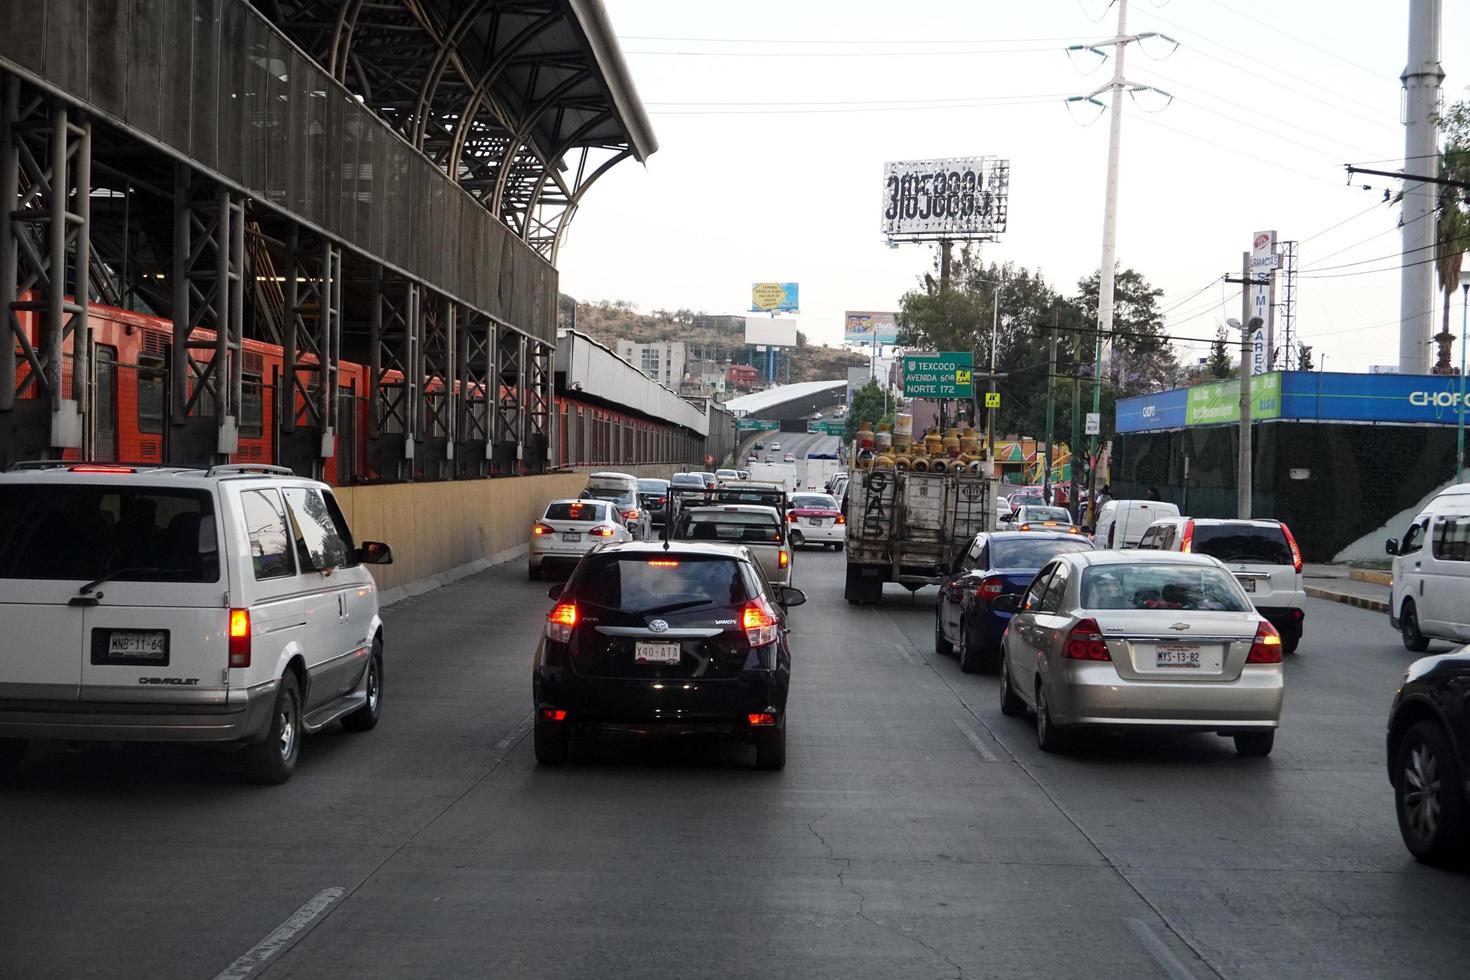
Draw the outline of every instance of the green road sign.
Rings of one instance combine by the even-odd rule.
[[[903,358],[903,393],[905,397],[946,398],[973,398],[972,372],[973,368],[973,356],[971,352],[930,352],[932,353],[905,354]]]
[[[775,420],[769,420],[746,418],[736,419],[737,431],[770,431],[779,428],[779,422]]]

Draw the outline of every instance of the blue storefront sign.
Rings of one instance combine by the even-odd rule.
[[[1280,420],[1341,421],[1456,425],[1460,412],[1460,379],[1456,376],[1289,372],[1281,373]],[[1187,413],[1191,390],[1199,402],[1205,388],[1220,387],[1213,385],[1121,399],[1117,405],[1116,432],[1137,432],[1207,423],[1205,415]],[[1470,422],[1470,404],[1466,404],[1466,417]]]

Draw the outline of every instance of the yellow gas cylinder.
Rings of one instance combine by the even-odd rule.
[[[874,436],[871,423],[863,420],[859,425],[856,437],[857,447],[859,451],[867,450],[871,451],[874,447]]]
[[[947,456],[953,458],[959,456],[960,446],[960,442],[958,429],[951,427],[942,439],[942,452]]]
[[[943,450],[942,439],[937,430],[932,427],[926,434],[924,438],[924,451],[927,456],[938,456]]]
[[[894,466],[897,471],[901,472],[910,470],[913,466],[913,461],[911,456],[901,454],[894,457]]]
[[[952,461],[943,456],[939,456],[930,461],[930,471],[934,473],[944,473],[949,471],[953,465]]]
[[[889,423],[880,423],[877,431],[874,437],[874,448],[876,452],[882,453],[891,450],[893,443],[893,436]]]
[[[915,472],[929,472],[931,463],[929,457],[919,456],[912,459],[912,470]]]

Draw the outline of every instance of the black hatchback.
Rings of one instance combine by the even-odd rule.
[[[605,547],[584,557],[565,586],[553,586],[548,594],[554,601],[535,657],[533,676],[535,754],[539,764],[564,764],[576,728],[608,728],[647,733],[711,732],[734,735],[754,743],[758,769],[781,769],[785,764],[786,705],[790,676],[787,609],[806,601],[800,589],[772,586],[746,548],[738,546],[673,542],[666,545],[633,542]]]
[[[1470,770],[1470,701],[1465,692],[1470,689],[1470,646],[1453,653],[1422,658],[1412,664],[1395,698],[1389,721],[1387,743],[1388,774],[1394,789],[1398,822],[1404,843],[1413,856],[1424,863],[1443,866],[1463,865],[1470,857],[1470,785],[1465,781]]]

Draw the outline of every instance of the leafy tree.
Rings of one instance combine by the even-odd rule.
[[[1314,370],[1314,361],[1312,355],[1313,347],[1305,344],[1299,344],[1298,349],[1298,370],[1305,371],[1310,371]]]
[[[1163,321],[1157,305],[1163,291],[1152,286],[1134,269],[1123,269],[1115,275],[1113,314],[1114,338],[1111,361],[1105,368],[1110,382],[1126,395],[1138,394],[1171,386],[1180,375],[1179,360],[1163,334]],[[1099,276],[1094,274],[1079,283],[1078,305],[1089,322],[1097,321]]]
[[[1218,325],[1216,333],[1216,338],[1212,344],[1207,364],[1207,368],[1210,375],[1217,379],[1226,379],[1232,377],[1235,372],[1232,362],[1231,353],[1231,339],[1224,325]]]
[[[894,399],[890,396],[886,396],[882,387],[875,380],[871,380],[855,392],[846,423],[846,432],[845,439],[849,442],[855,438],[860,422],[871,422],[874,429],[883,421],[891,421],[891,409]]]
[[[1457,288],[1465,253],[1470,246],[1470,203],[1462,189],[1446,185],[1439,188],[1435,236],[1434,262],[1440,287],[1444,294],[1442,330],[1447,335],[1450,331],[1449,317],[1453,291]],[[1439,162],[1441,175],[1449,179],[1464,181],[1470,179],[1470,99],[1453,103],[1439,118],[1446,142]]]

